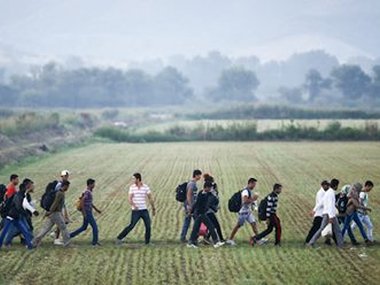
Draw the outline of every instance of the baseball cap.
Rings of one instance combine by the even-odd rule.
[[[70,175],[69,171],[67,170],[62,170],[61,172],[61,176],[66,176]]]

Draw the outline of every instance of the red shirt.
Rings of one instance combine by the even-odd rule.
[[[9,198],[13,196],[16,192],[16,188],[14,184],[13,183],[9,183],[7,186],[6,194],[5,194],[7,199],[8,198]]]

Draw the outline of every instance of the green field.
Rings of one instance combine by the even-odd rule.
[[[376,186],[370,196],[370,203],[373,209],[372,217],[375,227],[375,238],[380,236],[380,196],[377,185],[380,185],[380,143],[273,143],[262,142],[258,143],[181,143],[149,144],[95,144],[62,152],[1,169],[0,181],[6,182],[11,173],[16,172],[22,177],[30,177],[36,182],[35,200],[40,197],[46,184],[55,178],[63,168],[72,171],[71,185],[66,202],[74,222],[68,226],[73,230],[81,224],[81,217],[74,207],[74,203],[84,187],[85,180],[90,177],[95,178],[97,182],[93,201],[104,212],[97,216],[102,247],[94,248],[90,245],[91,229],[73,240],[74,248],[65,249],[53,246],[51,238],[47,236],[38,250],[29,251],[21,247],[17,240],[11,249],[0,249],[0,284],[380,284],[380,246],[351,248],[348,244],[343,250],[325,247],[319,242],[320,248],[310,249],[304,248],[302,243],[311,223],[308,213],[313,206],[315,194],[322,179],[340,178],[341,184],[372,179]],[[194,167],[213,173],[220,188],[222,209],[218,215],[225,235],[229,235],[236,221],[236,216],[228,211],[226,205],[231,194],[244,186],[248,177],[253,176],[258,179],[257,189],[262,198],[276,181],[284,185],[280,198],[278,214],[281,220],[283,229],[283,240],[281,249],[273,246],[273,233],[269,243],[263,246],[249,247],[250,230],[247,225],[237,235],[238,247],[188,249],[178,241],[183,219],[182,209],[174,198],[174,190],[177,184],[189,178]],[[144,181],[151,187],[156,199],[157,214],[152,223],[152,247],[143,246],[144,227],[142,223],[128,236],[126,245],[119,247],[114,245],[115,237],[130,221],[130,208],[127,201],[127,191],[131,175],[135,171],[142,172]],[[34,218],[35,228],[39,231],[42,218]],[[264,224],[259,224],[259,231],[265,228]],[[363,241],[357,232],[358,241]]]

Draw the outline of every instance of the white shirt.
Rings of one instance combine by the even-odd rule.
[[[314,217],[322,217],[323,215],[323,198],[325,194],[325,190],[321,187],[317,193],[316,196],[315,208],[314,206],[313,211],[315,212]]]
[[[333,218],[336,216],[335,199],[335,192],[332,188],[328,188],[330,189],[326,191],[323,198],[323,212],[324,216],[326,214],[330,217],[328,218]]]
[[[253,196],[253,190],[248,190],[246,187],[241,193],[242,206],[239,212],[240,214],[244,214],[251,213],[252,211],[252,204],[254,203],[244,203],[244,197],[248,197],[249,198]],[[251,192],[251,196],[249,195],[249,191]]]
[[[25,210],[29,210],[32,214],[33,213],[36,211],[34,207],[29,203],[26,197],[24,197],[22,205]]]
[[[132,210],[145,210],[147,209],[146,202],[147,195],[151,193],[151,192],[150,188],[147,185],[143,184],[139,189],[136,184],[133,184],[131,187],[130,185],[129,194],[132,194],[132,200],[137,209],[133,206],[132,205]]]

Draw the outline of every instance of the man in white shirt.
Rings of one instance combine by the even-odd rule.
[[[321,226],[311,239],[307,245],[314,246],[315,243],[320,236],[324,228],[330,223],[332,226],[333,233],[335,234],[336,242],[338,247],[343,247],[343,240],[338,220],[336,216],[335,199],[335,192],[337,189],[340,181],[336,179],[332,179],[330,183],[330,187],[325,193],[323,199],[323,217],[322,221]]]
[[[313,224],[306,238],[305,243],[306,244],[308,243],[321,226],[322,221],[323,217],[323,198],[325,193],[330,187],[330,185],[328,181],[324,180],[321,184],[321,187],[317,193],[316,196],[315,206],[311,212],[311,214],[314,218],[313,220]]]
[[[150,188],[145,184],[143,184],[141,174],[136,172],[133,176],[133,183],[129,189],[129,195],[128,200],[132,208],[131,223],[117,236],[116,244],[121,245],[122,241],[129,233],[135,226],[140,219],[143,219],[145,227],[145,244],[150,244],[151,228],[151,222],[148,210],[147,211],[146,199],[148,198],[149,202],[152,207],[152,213],[155,217],[155,209],[153,197]]]

